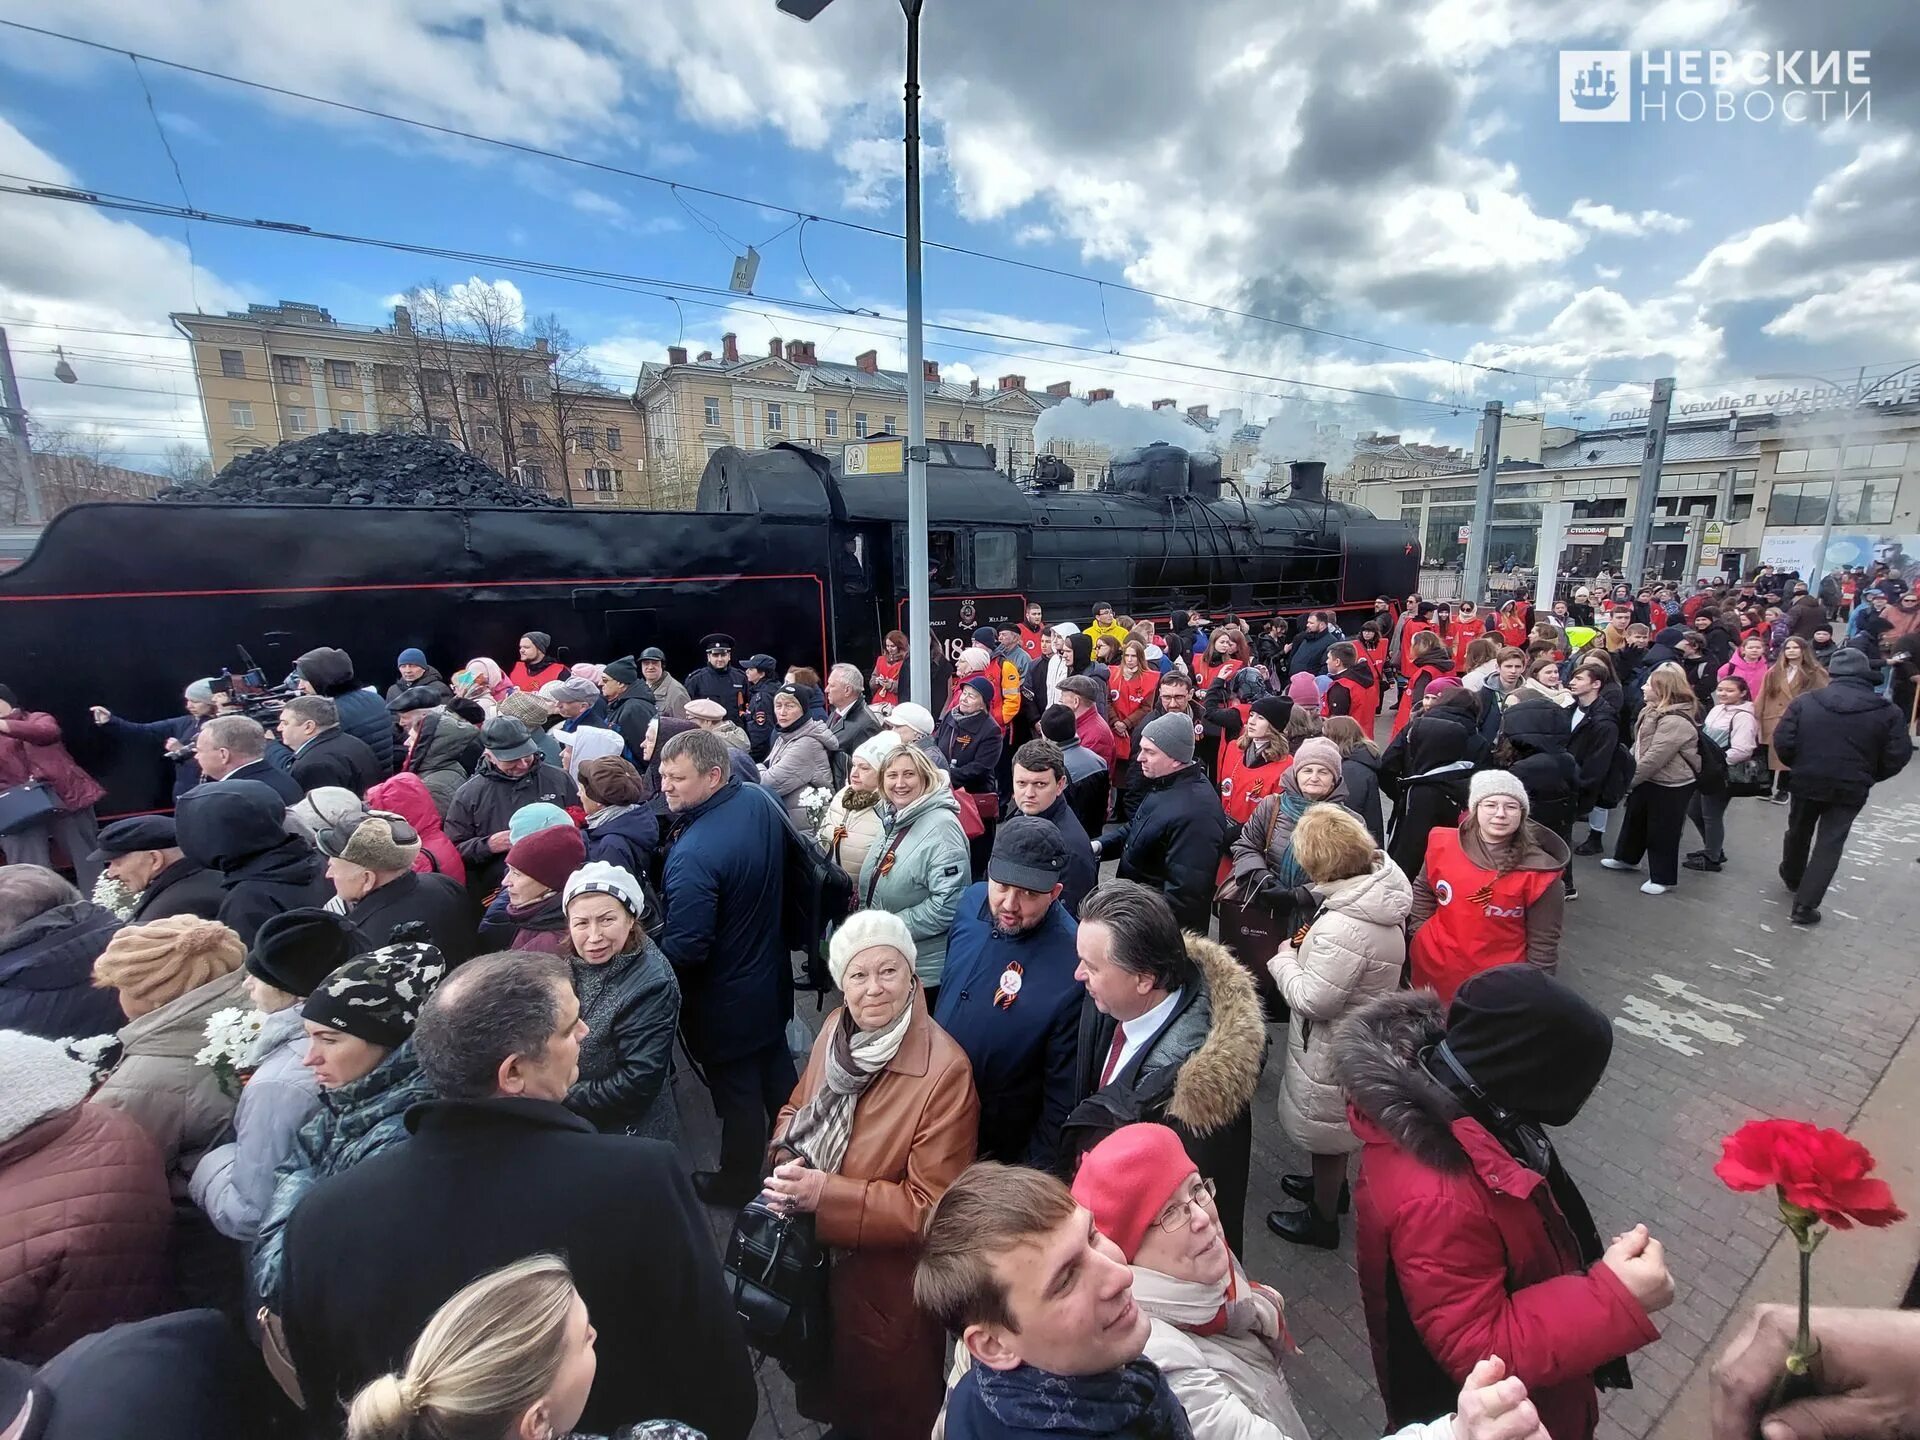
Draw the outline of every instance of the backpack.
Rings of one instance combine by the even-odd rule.
[[[814,840],[797,827],[778,798],[757,784],[741,788],[760,794],[778,816],[783,830],[783,900],[781,912],[782,937],[789,950],[800,950],[804,954],[805,989],[824,995],[833,988],[826,961],[825,942],[829,931],[853,911],[854,883]]]
[[[1699,758],[1696,769],[1698,787],[1701,794],[1716,796],[1728,793],[1729,779],[1726,751],[1704,728],[1695,722]]]
[[[1632,786],[1637,769],[1637,763],[1630,748],[1623,743],[1617,743],[1607,773],[1602,779],[1596,799],[1597,808],[1611,809],[1622,801]]]

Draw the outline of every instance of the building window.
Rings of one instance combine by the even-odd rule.
[[[520,443],[525,446],[537,446],[541,441],[541,432],[536,422],[521,422],[519,429]]]
[[[1908,443],[1904,441],[1873,445],[1870,462],[1873,468],[1890,467],[1903,467],[1906,463]]]
[[[883,421],[883,433],[887,435],[892,435],[896,433],[896,417],[892,415],[886,415]]]
[[[407,419],[404,415],[389,414],[382,417],[380,426],[382,433],[391,434],[399,434],[405,432],[407,425]]]
[[[855,438],[865,438],[868,434],[868,416],[866,412],[853,412],[854,434]]]
[[[543,465],[529,463],[521,465],[518,470],[521,482],[525,485],[544,489],[546,484]]]
[[[449,377],[446,371],[428,370],[422,373],[422,382],[425,393],[431,396],[445,395],[449,388]]]
[[[287,412],[287,429],[289,433],[296,435],[305,433],[308,427],[306,409],[298,407],[290,407]]]
[[[605,428],[605,441],[606,449],[611,452],[619,452],[622,448],[621,432],[619,427],[610,426]]]
[[[838,411],[834,409],[827,409],[824,413],[824,425],[823,434],[827,437],[838,437],[839,431]]]
[[[950,423],[946,421],[941,421],[938,425],[938,437],[943,440],[951,438],[950,433]]]
[[[539,383],[537,376],[524,374],[519,377],[519,391],[522,399],[531,401],[539,399]]]
[[[596,447],[596,438],[594,428],[589,425],[581,425],[575,427],[573,434],[574,445],[577,449],[588,452],[593,452]]]
[[[615,492],[622,488],[619,473],[608,467],[588,467],[584,472],[584,488],[590,491]]]
[[[720,406],[718,398],[709,396],[703,399],[703,424],[708,428],[718,428],[720,424]]]
[[[356,412],[341,412],[338,417],[339,423],[338,428],[346,433],[355,434],[362,433],[365,428],[360,414]]]
[[[395,365],[382,364],[375,367],[376,375],[379,388],[383,393],[397,394],[404,390],[404,375],[402,369]]]
[[[975,427],[971,422],[964,425],[964,439],[972,442],[975,438]]]
[[[783,429],[783,405],[778,402],[767,402],[765,407],[766,427],[769,431],[779,431]]]
[[[229,402],[229,422],[234,429],[253,430],[255,423],[251,403],[237,402]]]
[[[231,349],[223,349],[219,352],[222,376],[230,378],[244,378],[246,373],[243,351]]]
[[[329,384],[335,388],[352,388],[355,384],[354,366],[348,362],[334,360],[326,362]]]
[[[494,431],[492,426],[481,421],[474,426],[474,439],[477,444],[490,444],[494,438]]]
[[[294,356],[275,356],[275,372],[280,384],[296,385],[304,383],[306,378],[306,366],[303,358]]]
[[[432,433],[434,437],[443,441],[451,441],[452,436],[450,423],[443,420],[432,422]]]

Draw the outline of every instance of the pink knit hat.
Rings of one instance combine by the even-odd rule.
[[[1074,1198],[1089,1210],[1096,1228],[1117,1246],[1131,1264],[1147,1231],[1197,1166],[1186,1153],[1178,1136],[1167,1125],[1135,1122],[1113,1131],[1086,1153],[1071,1187]]]

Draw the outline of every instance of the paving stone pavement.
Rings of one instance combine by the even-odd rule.
[[[1638,893],[1641,876],[1605,871],[1591,858],[1578,861],[1579,899],[1570,904],[1560,973],[1614,1018],[1617,1040],[1607,1078],[1577,1122],[1555,1136],[1562,1157],[1590,1202],[1603,1236],[1644,1221],[1665,1244],[1678,1291],[1674,1306],[1656,1318],[1663,1338],[1631,1359],[1635,1388],[1603,1397],[1602,1440],[1644,1440],[1678,1393],[1778,1234],[1767,1205],[1727,1191],[1712,1174],[1720,1137],[1756,1115],[1792,1115],[1845,1129],[1920,1017],[1920,969],[1912,958],[1920,908],[1920,767],[1876,789],[1856,825],[1818,928],[1792,927],[1787,896],[1775,875],[1787,807],[1736,799],[1728,818],[1729,864],[1719,875],[1684,871],[1680,887],[1660,898]],[[1252,1275],[1281,1289],[1301,1354],[1288,1366],[1295,1397],[1314,1440],[1375,1440],[1383,1424],[1348,1230],[1337,1252],[1305,1251],[1273,1239],[1260,1219],[1281,1203],[1280,1176],[1307,1169],[1275,1120],[1281,1038],[1278,1031],[1258,1097],[1245,1264]],[[756,1439],[820,1434],[796,1413],[785,1377],[766,1365]],[[711,1163],[714,1122],[700,1087],[683,1076],[679,1096],[691,1153]],[[801,999],[803,1019],[816,1020],[810,997]]]

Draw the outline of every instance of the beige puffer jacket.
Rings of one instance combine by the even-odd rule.
[[[829,804],[815,833],[828,858],[857,883],[867,852],[882,834],[878,792],[856,792],[849,786],[842,786]]]
[[[1285,1068],[1280,1082],[1279,1115],[1290,1141],[1313,1154],[1347,1154],[1361,1146],[1348,1124],[1345,1097],[1335,1076],[1331,1040],[1335,1023],[1351,1010],[1398,987],[1405,958],[1404,924],[1412,904],[1412,887],[1403,872],[1381,851],[1376,851],[1370,873],[1314,889],[1323,900],[1301,946],[1286,945],[1269,963],[1270,972],[1292,1011]]]
[[[238,970],[198,987],[126,1025],[118,1034],[125,1048],[123,1056],[92,1099],[120,1110],[139,1123],[162,1151],[173,1196],[187,1199],[191,1174],[205,1153],[229,1138],[237,1099],[223,1092],[213,1068],[196,1063],[194,1056],[204,1047],[207,1018],[221,1009],[253,1009],[244,989],[245,970]]]
[[[1636,725],[1634,747],[1636,764],[1635,785],[1649,783],[1666,787],[1682,786],[1697,781],[1699,771],[1698,728],[1694,720],[1680,709],[1656,709],[1650,706],[1642,712]]]

